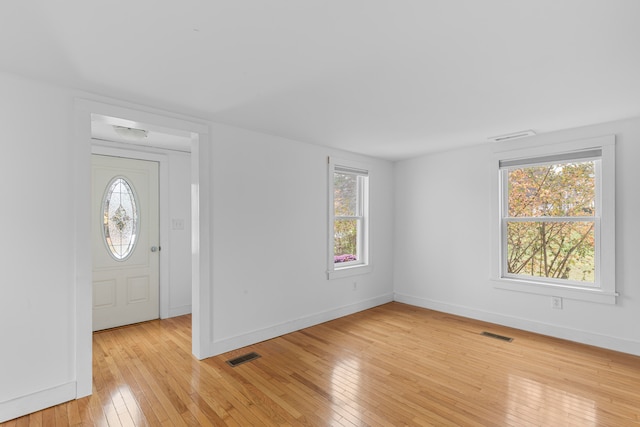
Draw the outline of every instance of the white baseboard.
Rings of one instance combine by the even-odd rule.
[[[562,339],[640,356],[640,342],[590,332],[517,317],[507,316],[497,313],[485,311],[463,306],[446,303],[399,293],[394,293],[395,301],[433,310],[488,322]]]
[[[76,398],[76,382],[70,382],[58,386],[27,395],[12,399],[4,402],[0,402],[0,423],[10,420],[72,400]]]
[[[169,313],[167,317],[168,318],[180,316],[193,313],[192,312],[192,308],[191,304],[177,307],[174,307],[169,309]]]
[[[210,357],[280,336],[335,319],[384,304],[388,303],[393,301],[393,294],[387,294],[355,303],[290,321],[241,335],[211,343],[212,354],[204,357]]]

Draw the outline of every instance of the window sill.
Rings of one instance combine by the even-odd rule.
[[[369,264],[362,264],[360,265],[356,265],[345,267],[337,268],[332,271],[327,271],[327,276],[328,280],[336,279],[340,278],[347,277],[369,273],[372,271],[372,266]]]
[[[494,288],[540,295],[561,297],[569,299],[615,305],[616,299],[619,294],[615,292],[606,291],[599,288],[587,288],[556,284],[549,284],[537,282],[513,279],[499,278],[493,278]]]

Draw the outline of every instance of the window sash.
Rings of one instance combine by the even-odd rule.
[[[371,268],[370,263],[369,208],[369,182],[370,166],[351,161],[328,158],[329,210],[328,214],[329,220],[327,272],[329,279],[347,276],[369,272]],[[357,260],[335,263],[335,239],[336,221],[347,220],[356,221],[356,252]],[[348,174],[357,176],[356,187],[355,211],[345,215],[337,215],[335,204],[335,174]]]
[[[510,279],[521,279],[529,281],[557,285],[569,285],[581,288],[590,289],[601,287],[601,270],[600,266],[601,250],[600,216],[602,211],[602,192],[601,149],[592,149],[574,152],[560,153],[551,155],[499,161],[501,203],[500,210],[500,277]],[[594,258],[594,282],[582,282],[565,279],[534,276],[522,274],[508,273],[508,247],[507,224],[517,222],[568,222],[594,222],[595,253]],[[564,216],[515,217],[509,216],[509,170],[545,165],[588,161],[594,160],[595,179],[596,181],[595,196],[596,215],[591,216],[570,217]]]
[[[363,243],[364,238],[363,233],[365,220],[363,216],[336,216],[334,219],[334,237],[335,235],[335,222],[342,220],[356,220],[356,254],[357,259],[353,261],[349,261],[337,263],[335,261],[335,239],[334,242],[334,268],[337,269],[353,266],[357,265],[364,264]]]
[[[355,215],[335,215],[335,206],[333,207],[334,211],[333,219],[334,229],[334,239],[335,239],[335,225],[338,220],[356,220],[356,254],[357,259],[353,261],[334,263],[334,268],[339,269],[361,264],[365,264],[365,255],[362,251],[364,247],[364,236],[363,235],[365,218],[364,213],[364,178],[368,177],[368,171],[344,166],[336,165],[333,170],[334,183],[336,174],[348,174],[357,176],[356,185],[356,198]],[[335,240],[334,241],[334,260],[335,258]]]
[[[500,187],[499,189],[501,197],[500,210],[501,218],[515,218],[509,216],[509,194],[508,190],[509,186],[509,170],[527,167],[534,167],[544,165],[541,163],[526,163],[521,159],[522,163],[518,164],[517,167],[512,165],[508,167],[500,167]],[[544,164],[568,163],[575,162],[582,162],[590,160],[594,161],[595,178],[596,182],[595,193],[595,216],[600,218],[602,211],[602,158],[590,158],[570,157],[561,162],[555,161],[548,162]],[[532,161],[543,158],[543,157],[530,158]],[[589,150],[584,152],[592,153],[596,150]],[[500,160],[500,165],[507,162]],[[555,156],[545,156],[545,158],[550,158]],[[574,152],[569,154],[577,155]],[[555,218],[553,215],[548,217]],[[603,150],[597,150],[601,153]],[[538,218],[545,218],[543,217],[535,217]]]
[[[513,279],[525,279],[532,282],[538,282],[550,284],[564,284],[588,289],[599,288],[601,283],[601,271],[600,267],[601,241],[600,237],[601,233],[600,218],[592,217],[541,217],[515,218],[503,218],[501,222],[501,265],[502,277]],[[534,276],[521,273],[508,273],[508,223],[521,223],[523,222],[545,223],[562,222],[570,223],[579,222],[594,223],[594,228],[593,232],[594,238],[594,281],[590,282],[576,281],[567,279],[555,278],[550,278],[542,276]]]

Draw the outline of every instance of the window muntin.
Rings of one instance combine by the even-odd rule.
[[[103,222],[103,237],[109,253],[116,261],[124,261],[131,255],[136,244],[139,225],[138,206],[137,200],[131,184],[123,177],[114,177],[107,186],[103,200],[102,206]]]
[[[503,206],[502,231],[503,253],[503,277],[522,278],[553,283],[561,283],[582,286],[598,286],[598,261],[599,185],[598,180],[600,164],[600,159],[584,159],[578,153],[577,160],[565,159],[544,163],[537,159],[522,160],[518,165],[503,167],[501,171],[503,178]],[[595,155],[590,151],[589,156]]]
[[[368,167],[354,162],[346,161],[335,161],[329,158],[329,249],[328,270],[329,278],[336,277],[334,273],[338,272],[351,274],[356,271],[361,272],[361,268],[369,265],[369,209],[368,205],[369,177]]]

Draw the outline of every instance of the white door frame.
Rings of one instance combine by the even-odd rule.
[[[201,360],[211,354],[210,347],[213,340],[210,241],[210,193],[209,126],[180,116],[136,106],[123,107],[92,100],[74,99],[75,125],[75,143],[73,149],[75,169],[74,178],[75,210],[75,295],[76,309],[75,324],[70,326],[75,327],[75,349],[76,399],[92,394],[92,271],[90,225],[91,181],[91,114],[120,118],[167,128],[190,132],[192,136],[191,156],[192,258],[192,353]]]

